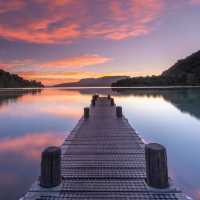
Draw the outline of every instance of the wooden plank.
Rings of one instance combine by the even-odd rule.
[[[61,165],[62,182],[59,186],[52,188],[42,188],[39,185],[37,180],[30,189],[28,193],[24,196],[24,200],[50,200],[81,199],[95,200],[96,199],[114,199],[155,200],[180,200],[186,199],[186,196],[172,185],[166,189],[160,189],[150,188],[146,183],[146,175],[144,149],[145,145],[140,137],[130,125],[124,116],[121,117],[116,115],[116,105],[111,106],[110,102],[111,100],[105,97],[95,98],[95,102],[90,107],[89,111],[85,110],[86,117],[82,117],[71,133],[65,140],[62,146]]]

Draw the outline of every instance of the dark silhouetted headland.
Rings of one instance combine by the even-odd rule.
[[[10,73],[0,69],[0,88],[27,88],[32,87],[30,88],[35,87],[43,87],[42,83],[38,82],[37,82],[33,80],[32,81],[26,80],[15,74],[10,74]]]
[[[136,77],[123,79],[123,80],[116,81],[118,82],[112,84],[113,87],[124,87],[145,86],[178,86],[176,85],[184,86],[188,85],[195,86],[200,86],[200,51],[197,52],[189,56],[184,59],[180,60],[176,63],[170,68],[162,73],[161,75],[157,76]]]
[[[112,84],[113,83],[117,81],[122,79],[129,78],[128,76],[104,76],[106,77],[96,78],[89,78],[81,79],[81,80],[77,82],[65,83],[56,85],[53,87],[110,87]]]

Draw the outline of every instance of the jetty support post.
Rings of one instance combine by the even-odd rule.
[[[92,101],[94,98],[95,102],[99,97],[99,95],[95,94],[92,96]]]
[[[107,97],[110,101],[111,98],[111,95],[109,94],[108,93]]]
[[[95,106],[96,102],[97,101],[93,98],[92,97],[91,104],[93,106]]]
[[[114,98],[111,98],[110,101],[110,105],[113,106],[114,106]]]
[[[96,94],[92,96],[92,98],[91,102],[92,106],[95,106],[96,102],[96,100],[100,97]]]
[[[149,186],[152,187],[156,188],[161,189],[167,188],[169,186],[168,177],[167,157],[167,156],[165,147],[160,144],[155,143],[151,143],[146,145],[145,146],[145,151],[146,169],[146,173],[147,177],[146,181]]]
[[[52,146],[47,148],[42,152],[41,169],[41,173],[39,181],[41,183],[39,183],[41,187],[49,188],[54,187],[60,185],[61,181],[61,149],[58,147]]]
[[[122,116],[122,107],[121,106],[117,106],[116,109],[116,116],[119,118],[123,117]]]
[[[84,119],[88,119],[89,117],[89,109],[90,108],[86,107],[84,109]]]

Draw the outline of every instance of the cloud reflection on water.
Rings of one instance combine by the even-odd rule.
[[[24,157],[24,159],[30,159],[30,160],[34,159],[38,160],[40,157],[42,149],[50,145],[60,145],[64,139],[67,135],[67,134],[46,133],[36,133],[28,134],[30,133],[27,134],[22,136],[11,138],[10,137],[1,139],[0,142],[0,154],[6,153],[11,154],[16,154],[19,156]]]
[[[0,91],[0,119],[1,123],[0,130],[0,177],[7,177],[7,181],[0,181],[0,186],[2,189],[0,192],[0,199],[15,199],[25,192],[38,175],[40,155],[41,151],[47,146],[61,144],[66,135],[76,124],[83,111],[83,107],[88,106],[92,94],[97,93],[105,95],[111,93],[114,97],[117,104],[123,106],[123,110],[130,123],[135,127],[146,141],[152,141],[162,143],[167,147],[169,160],[170,174],[177,183],[185,191],[197,199],[199,198],[199,169],[200,163],[197,158],[199,154],[199,146],[200,138],[199,134],[200,126],[200,112],[198,108],[200,107],[200,96],[199,90],[195,89],[173,90],[147,90],[113,91],[109,89],[96,89],[87,88],[78,90],[56,89],[45,89],[37,93],[19,92],[14,91],[13,96],[11,91],[5,94]],[[9,190],[13,191],[12,195]]]
[[[0,139],[0,178],[1,176],[0,185],[0,199],[18,199],[30,186],[38,175],[39,171],[40,157],[42,150],[48,146],[57,145],[61,145],[63,141],[67,134],[68,133],[46,133],[43,132],[39,133],[29,133],[16,137],[8,137]]]

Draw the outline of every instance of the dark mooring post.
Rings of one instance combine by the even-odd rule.
[[[111,95],[109,93],[107,96],[108,99],[111,99]]]
[[[96,94],[92,96],[92,100],[96,100],[95,101],[97,100],[99,96]]]
[[[84,117],[85,119],[89,118],[89,108],[87,107],[85,108],[84,109]]]
[[[61,149],[58,147],[47,147],[42,153],[41,167],[40,186],[47,188],[58,186],[61,182]]]
[[[92,98],[91,102],[92,106],[95,106],[96,102],[96,100],[100,97],[96,94],[92,96]]]
[[[121,106],[117,106],[116,109],[116,116],[119,118],[123,117],[122,116],[122,107]]]
[[[91,105],[94,106],[95,106],[96,102],[96,100],[94,99],[91,100]]]
[[[147,184],[151,187],[159,188],[161,189],[166,188],[169,186],[168,177],[167,158],[166,151],[165,147],[159,144],[155,143],[150,143],[145,146],[145,151],[146,169],[147,178],[146,180]]]
[[[114,106],[114,99],[112,97],[110,101],[111,106]]]

